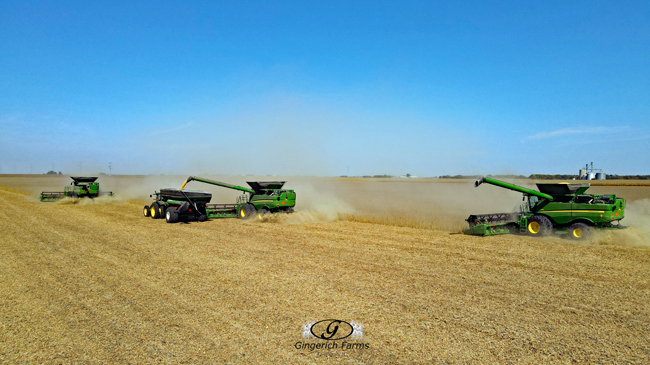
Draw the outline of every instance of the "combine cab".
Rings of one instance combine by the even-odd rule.
[[[72,198],[94,198],[103,195],[108,195],[112,196],[113,192],[100,193],[99,188],[99,183],[95,182],[98,177],[71,177],[73,181],[70,185],[65,187],[63,192],[42,192],[40,196],[40,201],[56,201],[67,197]]]
[[[500,213],[476,215],[470,215],[467,220],[469,227],[464,233],[469,234],[486,236],[499,234],[522,233],[534,236],[544,236],[552,234],[562,234],[574,239],[582,239],[588,236],[593,229],[621,229],[626,227],[620,225],[620,220],[624,218],[625,200],[614,195],[588,195],[584,193],[591,185],[587,183],[541,183],[537,184],[539,191],[525,188],[497,180],[483,177],[475,183],[475,187],[485,183],[524,193],[524,202],[517,213]]]
[[[190,176],[179,189],[168,188],[159,190],[150,196],[154,199],[154,203],[143,207],[143,213],[145,217],[160,218],[165,218],[168,223],[174,223],[180,220],[193,220],[204,221],[210,218],[219,218],[238,217],[244,219],[248,219],[256,216],[262,220],[266,214],[281,213],[292,213],[295,206],[296,193],[292,190],[283,189],[284,182],[247,182],[250,188],[242,187],[212,180]],[[244,194],[238,197],[235,204],[210,204],[212,194],[206,191],[185,189],[186,184],[191,181],[197,181],[228,188],[244,192]]]

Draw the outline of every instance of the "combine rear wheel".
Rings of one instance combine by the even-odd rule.
[[[253,217],[255,215],[256,209],[252,204],[245,204],[240,208],[239,213],[239,218],[244,219],[249,219]]]
[[[550,219],[544,216],[538,215],[534,215],[528,219],[527,229],[527,233],[532,236],[546,236],[552,233],[553,229]]]
[[[270,215],[270,211],[268,209],[264,208],[263,208],[258,211],[258,219],[260,220],[264,220],[269,213]]]
[[[150,215],[153,219],[157,219],[160,218],[160,209],[158,203],[153,203],[150,207]]]
[[[150,207],[147,205],[145,205],[143,209],[144,218],[145,217],[150,217]]]
[[[586,238],[590,235],[591,231],[591,227],[586,224],[582,223],[575,223],[569,227],[569,237],[572,239],[581,240]]]
[[[200,216],[199,214],[198,220],[199,222],[203,222],[207,220],[207,215],[203,214],[201,214]]]

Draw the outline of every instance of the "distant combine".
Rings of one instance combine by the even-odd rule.
[[[276,181],[270,182],[247,182],[250,188],[242,187],[198,177],[190,176],[182,185],[180,189],[166,188],[156,192],[150,196],[155,199],[151,205],[144,206],[143,213],[145,217],[160,218],[164,217],[168,223],[191,220],[204,221],[210,218],[221,218],[238,217],[242,219],[248,219],[256,216],[262,219],[269,214],[293,212],[295,206],[296,194],[293,190],[283,188],[285,182]],[[238,197],[235,204],[209,204],[212,196],[210,192],[199,190],[188,190],[184,189],[188,182],[196,181],[219,186],[244,192],[244,194]]]
[[[566,235],[570,238],[577,239],[583,239],[588,236],[593,229],[619,229],[626,228],[619,223],[624,217],[626,201],[613,195],[589,195],[584,193],[590,187],[590,183],[537,183],[538,191],[497,180],[484,177],[475,182],[475,187],[485,183],[520,192],[524,194],[524,202],[517,213],[500,213],[476,215],[470,215],[467,221],[470,227],[463,233],[484,236],[515,233],[527,234],[533,236],[544,236],[552,234]]]
[[[42,192],[39,200],[47,202],[60,200],[67,197],[70,198],[94,198],[103,195],[113,196],[113,192],[100,193],[99,187],[99,183],[95,182],[99,177],[71,177],[73,181],[69,186],[64,187],[64,191],[60,192]]]

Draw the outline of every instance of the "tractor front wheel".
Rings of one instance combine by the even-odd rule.
[[[584,223],[575,223],[569,227],[569,236],[571,239],[580,240],[587,238],[590,235],[591,231],[591,227],[588,225]]]
[[[145,205],[143,209],[144,218],[145,217],[150,217],[150,207],[147,205]]]
[[[159,203],[153,203],[150,207],[150,215],[153,219],[157,219],[160,218],[160,208],[158,204]]]
[[[544,216],[538,215],[534,215],[528,219],[527,229],[527,233],[532,236],[546,236],[552,233],[553,229],[552,223],[551,223],[550,219]]]
[[[239,214],[239,218],[244,219],[248,219],[252,218],[255,214],[256,212],[256,208],[251,204],[244,204],[244,205],[240,207]]]

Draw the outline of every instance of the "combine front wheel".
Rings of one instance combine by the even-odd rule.
[[[256,208],[251,204],[245,204],[240,208],[239,213],[239,217],[242,219],[249,219],[253,217],[256,211]]]
[[[569,227],[569,237],[573,239],[579,240],[584,239],[589,236],[591,229],[587,224],[581,223],[575,223]]]
[[[552,223],[547,217],[539,215],[534,215],[528,219],[527,229],[527,233],[532,236],[546,236],[552,233]]]

